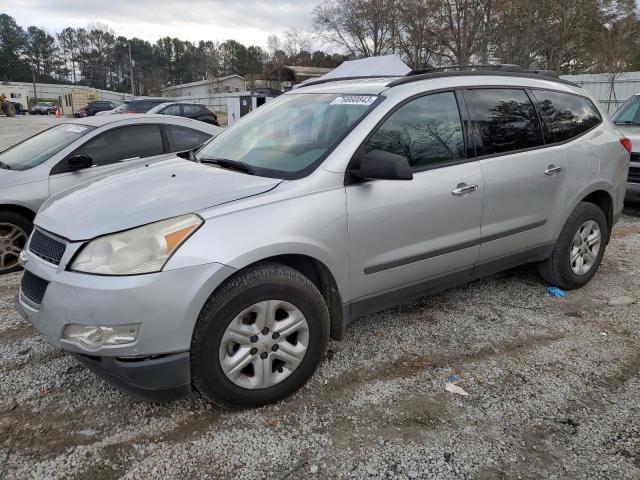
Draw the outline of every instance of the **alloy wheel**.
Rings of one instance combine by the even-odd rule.
[[[219,358],[222,369],[228,379],[236,385],[248,389],[258,389],[267,388],[281,382],[293,373],[301,363],[305,356],[309,342],[309,326],[306,319],[300,310],[290,303],[279,300],[268,300],[253,304],[238,314],[228,325],[221,340],[219,351]]]
[[[588,220],[579,227],[574,237],[571,248],[570,257],[570,262],[571,268],[574,274],[580,276],[587,274],[593,267],[596,263],[602,242],[602,235],[598,223],[592,220]]]
[[[9,223],[0,223],[0,273],[16,267],[19,263],[19,254],[25,247],[28,237],[27,233],[19,226]]]

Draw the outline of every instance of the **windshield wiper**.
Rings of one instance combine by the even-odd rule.
[[[204,157],[197,160],[201,163],[212,164],[217,165],[222,168],[225,168],[240,171],[252,175],[257,175],[257,170],[255,167],[244,162],[227,159],[219,158],[210,158]]]
[[[0,161],[0,168],[4,169],[11,170],[11,166],[7,164],[4,162]]]
[[[630,121],[614,121],[614,124],[619,125],[640,125],[640,122]]]

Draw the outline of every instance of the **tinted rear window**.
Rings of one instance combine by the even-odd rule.
[[[504,153],[540,146],[544,144],[540,123],[534,106],[524,90],[512,89],[473,89],[464,93],[470,103],[472,114],[478,125],[484,148],[484,155],[490,155]]]
[[[602,119],[597,109],[589,99],[577,95],[543,90],[536,90],[532,92],[536,99],[544,121],[552,132],[557,142],[569,140],[580,135],[601,123]]]

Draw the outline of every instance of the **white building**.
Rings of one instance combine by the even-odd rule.
[[[245,80],[242,76],[236,75],[231,75],[224,77],[216,78],[194,82],[166,87],[161,90],[161,96],[166,97],[207,97],[215,94],[234,93],[246,92],[245,84]]]
[[[29,82],[12,82],[4,81],[0,83],[0,95],[5,95],[7,99],[13,102],[20,103],[24,109],[28,109],[28,101],[32,99],[36,98],[40,101],[53,101],[62,106],[64,114],[72,114],[74,108],[80,108],[89,101],[98,100],[107,100],[119,102],[133,97],[129,94],[97,89],[85,86],[62,84],[58,84],[36,83],[34,92],[34,84]],[[79,101],[85,102],[79,107],[75,104]]]

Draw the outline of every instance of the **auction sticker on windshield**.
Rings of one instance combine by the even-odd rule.
[[[366,96],[359,95],[355,96],[343,96],[335,98],[329,105],[361,105],[368,106],[374,103],[377,97],[375,96]]]

